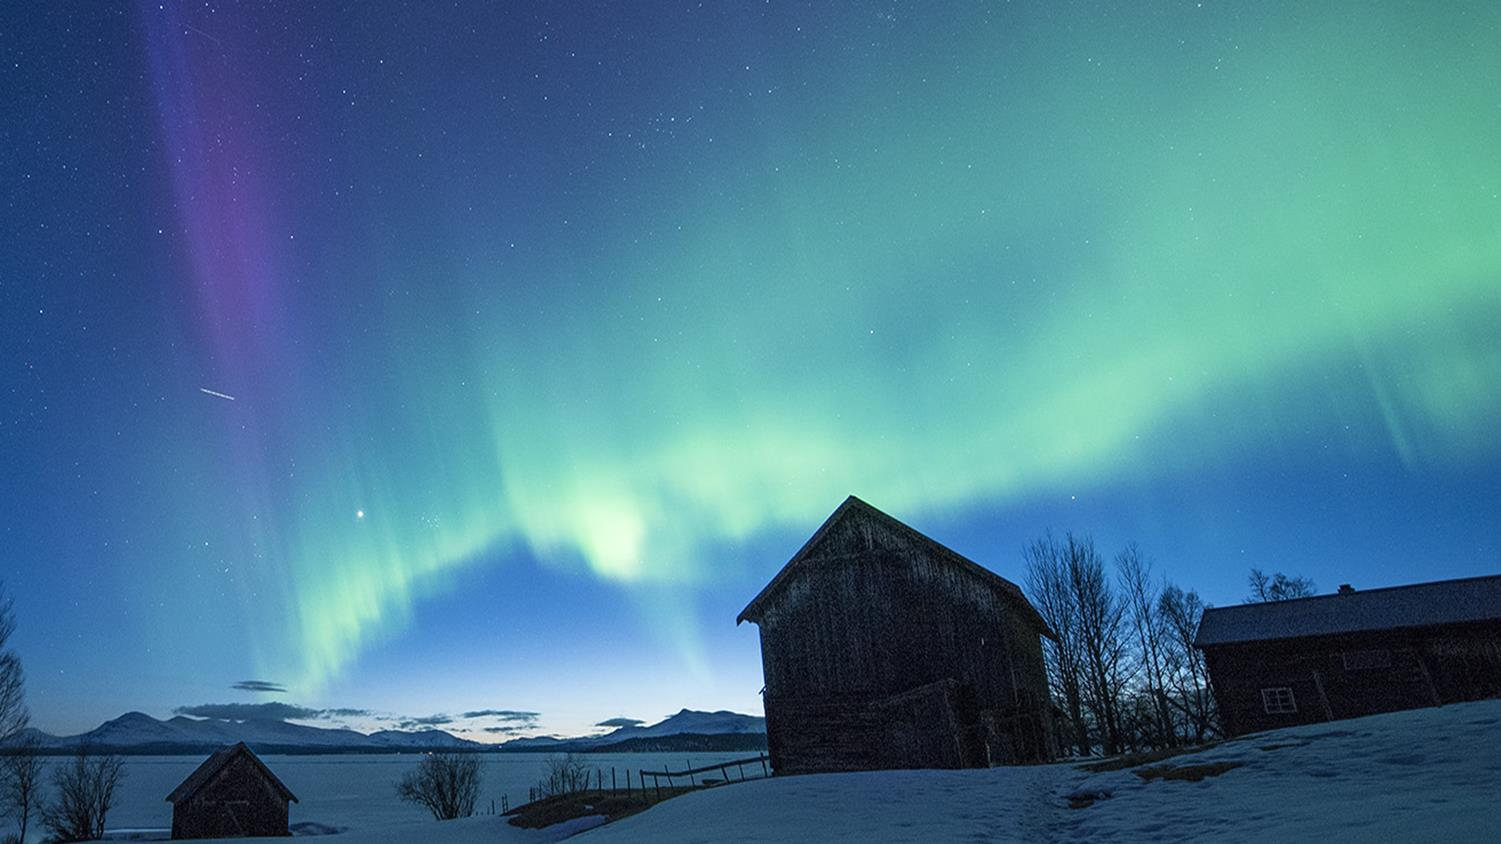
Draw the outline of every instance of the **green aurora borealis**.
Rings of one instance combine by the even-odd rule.
[[[753,706],[758,664],[723,665],[707,652],[695,597],[727,578],[725,547],[785,536],[789,552],[847,493],[898,514],[973,512],[1124,484],[1174,485],[1203,465],[1324,449],[1351,465],[1396,460],[1404,473],[1436,477],[1498,464],[1501,425],[1501,6],[1486,4],[929,4],[666,14],[556,13],[540,47],[536,19],[489,20],[455,35],[438,12],[415,22],[362,25],[312,75],[324,74],[318,108],[285,91],[287,48],[219,35],[229,46],[189,42],[187,58],[222,72],[151,76],[157,107],[147,131],[169,139],[193,121],[218,120],[269,144],[254,164],[140,152],[165,185],[167,170],[243,167],[260,187],[264,222],[227,224],[267,293],[259,317],[216,317],[182,254],[213,251],[214,228],[173,222],[165,228],[212,242],[182,248],[147,242],[133,260],[159,284],[187,292],[154,298],[141,313],[174,325],[172,353],[143,338],[169,401],[116,460],[125,474],[171,472],[116,506],[152,521],[155,538],[137,538],[126,560],[153,559],[131,590],[169,592],[228,619],[248,657],[223,670],[284,681],[298,701],[379,686],[359,679],[361,660],[374,649],[415,649],[422,602],[460,593],[476,568],[537,564],[619,585],[620,595],[653,621],[647,657],[680,666],[685,677],[728,672]],[[194,617],[171,604],[142,604],[148,641],[179,640]],[[141,14],[127,44],[182,38]],[[231,571],[230,585],[199,576],[201,542]],[[290,23],[303,42],[333,23],[310,11]],[[163,117],[163,96],[197,96],[207,108]],[[190,663],[219,645],[220,635],[185,647]],[[768,578],[785,559],[762,560],[744,579]],[[734,594],[715,604],[716,625],[739,610]],[[536,608],[536,620],[567,618],[580,608]],[[233,404],[194,394],[203,385],[237,396]],[[413,45],[444,44],[444,62]]]

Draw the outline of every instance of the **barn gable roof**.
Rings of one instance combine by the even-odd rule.
[[[232,745],[223,747],[216,751],[195,770],[170,794],[166,797],[166,801],[175,804],[189,799],[206,784],[235,757],[243,754],[259,771],[284,797],[292,802],[299,802],[295,796],[243,741]]]
[[[804,568],[806,561],[814,557],[814,552],[839,524],[850,518],[867,518],[875,521],[893,533],[931,552],[934,556],[957,569],[986,583],[1010,599],[1021,610],[1023,618],[1033,623],[1043,635],[1053,638],[1053,633],[1017,585],[952,550],[855,496],[851,495],[834,511],[774,577],[737,616],[736,623],[759,620],[767,603]]]
[[[1501,574],[1334,594],[1274,602],[1205,609],[1195,640],[1198,647],[1270,640],[1501,620]]]

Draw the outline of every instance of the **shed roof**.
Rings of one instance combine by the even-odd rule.
[[[1212,608],[1205,610],[1195,640],[1196,647],[1394,629],[1501,620],[1501,574],[1318,596],[1283,601]]]
[[[994,588],[1021,609],[1023,617],[1034,624],[1043,635],[1053,638],[1053,633],[1016,584],[972,561],[851,494],[825,521],[774,577],[751,601],[737,617],[736,622],[758,621],[767,602],[803,569],[805,562],[813,556],[813,552],[836,525],[848,518],[865,517],[876,521],[896,534],[929,551],[940,560]]]
[[[232,745],[223,747],[216,751],[195,770],[170,794],[166,797],[166,801],[176,804],[190,798],[205,785],[224,767],[234,758],[241,754],[248,758],[259,771],[285,798],[293,802],[298,802],[297,798],[251,750],[243,741]]]

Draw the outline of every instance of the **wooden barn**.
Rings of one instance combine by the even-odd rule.
[[[1053,635],[1017,586],[851,495],[736,618],[759,625],[765,685],[763,692],[771,763],[777,774],[876,769],[976,767],[1051,758],[1050,704],[1040,637]]]
[[[297,798],[242,741],[216,751],[178,786],[165,800],[173,804],[172,839],[203,838],[289,836],[289,801],[296,802]]]
[[[1501,696],[1501,575],[1359,591],[1343,585],[1337,594],[1275,602],[1206,609],[1195,642],[1204,654],[1225,731],[1231,736],[1271,728]]]

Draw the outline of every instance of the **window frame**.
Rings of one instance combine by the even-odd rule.
[[[1296,714],[1298,710],[1295,695],[1291,687],[1283,686],[1279,687],[1265,687],[1260,689],[1261,699],[1264,714],[1275,715]]]

